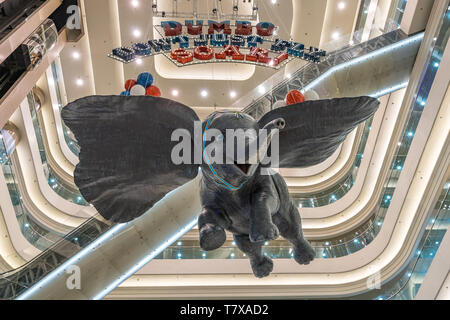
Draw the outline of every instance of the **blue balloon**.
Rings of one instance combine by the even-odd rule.
[[[130,91],[123,91],[123,93],[122,91],[120,95],[123,96],[130,96]]]
[[[146,72],[144,72],[139,75],[137,79],[137,83],[141,85],[145,88],[147,88],[152,85],[154,80],[152,75],[150,73]]]

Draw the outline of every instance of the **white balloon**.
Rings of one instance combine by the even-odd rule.
[[[309,90],[304,93],[305,101],[319,100],[320,98],[317,92],[311,89],[312,90]]]
[[[131,88],[130,93],[131,96],[141,96],[145,95],[146,91],[146,89],[141,85],[136,84]]]
[[[276,101],[272,106],[272,109],[275,109],[286,106],[286,105],[285,101],[281,100],[278,100],[280,101]]]

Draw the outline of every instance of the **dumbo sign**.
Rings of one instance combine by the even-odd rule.
[[[326,56],[326,52],[312,46],[307,47],[301,43],[290,40],[284,40],[276,37],[276,26],[270,22],[260,22],[254,26],[248,21],[235,21],[234,26],[228,21],[217,22],[209,20],[206,26],[202,20],[186,20],[184,25],[177,21],[163,21],[160,25],[155,27],[161,38],[144,42],[135,43],[130,47],[115,48],[108,56],[124,63],[130,63],[140,58],[162,54],[178,66],[183,66],[201,63],[213,63],[228,62],[253,64],[277,69],[293,59],[296,58],[318,63],[322,57]]]

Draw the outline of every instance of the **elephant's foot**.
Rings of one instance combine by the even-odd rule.
[[[307,240],[303,239],[294,247],[294,258],[296,262],[300,264],[305,265],[309,264],[314,258],[315,256],[315,252],[314,250]]]
[[[250,261],[253,272],[256,277],[261,278],[269,276],[273,269],[273,262],[269,257],[263,256],[261,260],[251,259]]]
[[[270,222],[271,223],[259,224],[251,227],[250,239],[252,242],[256,242],[267,241],[273,240],[279,237],[279,231],[276,225]]]
[[[223,228],[215,225],[209,224],[205,224],[201,229],[199,233],[200,237],[199,236],[200,246],[203,250],[208,251],[214,250],[219,248],[225,243],[226,239],[226,234]]]

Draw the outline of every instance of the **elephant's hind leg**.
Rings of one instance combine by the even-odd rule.
[[[226,234],[224,229],[228,227],[228,224],[224,217],[212,210],[208,208],[203,208],[198,220],[199,238],[200,246],[203,250],[208,251],[214,250],[219,248],[225,243],[226,239]]]
[[[251,242],[249,236],[250,235],[234,235],[235,242],[239,249],[243,252],[249,257],[251,266],[254,274],[256,277],[260,278],[268,276],[273,270],[273,264],[272,260],[268,257],[264,256],[262,252],[262,242]]]
[[[273,216],[273,221],[277,226],[280,232],[281,236],[288,240],[293,246],[294,254],[294,259],[300,264],[308,264],[314,259],[315,255],[315,251],[309,243],[303,236],[300,216],[297,209],[292,202],[289,207],[289,211],[286,217],[278,213]]]

